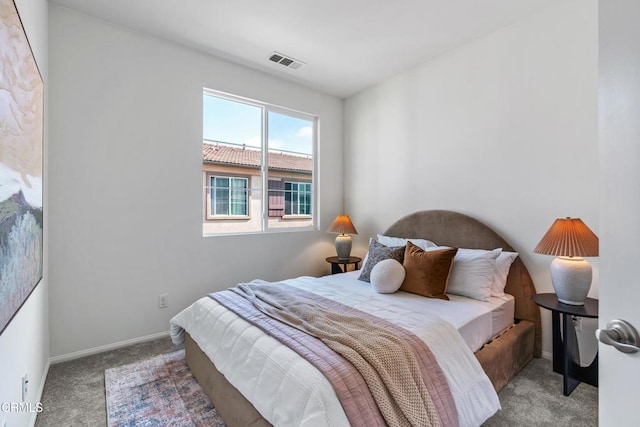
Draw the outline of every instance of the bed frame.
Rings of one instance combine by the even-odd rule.
[[[513,326],[477,351],[475,355],[497,391],[501,390],[532,358],[541,356],[541,328],[539,307],[534,303],[532,298],[536,293],[533,282],[524,264],[518,257],[511,266],[505,291],[515,297],[515,322]],[[507,251],[515,251],[512,247],[494,231],[474,218],[455,212],[439,210],[428,210],[414,213],[400,219],[385,231],[385,235],[409,238],[422,238],[430,240],[440,245],[477,249],[490,249],[501,248]],[[230,384],[187,333],[185,343],[186,363],[228,426],[270,426],[247,399]]]

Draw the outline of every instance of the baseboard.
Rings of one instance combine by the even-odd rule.
[[[546,351],[542,351],[542,353],[541,355],[543,359],[549,360],[553,360],[553,354],[550,352]]]
[[[37,393],[35,402],[42,402],[42,398],[46,381],[51,363],[51,358],[46,363],[40,382],[38,393]],[[31,417],[29,424],[30,427],[34,427],[35,425],[38,413],[34,412]]]
[[[101,346],[79,351],[56,356],[49,359],[50,364],[54,364],[68,361],[116,349],[144,342],[150,341],[168,336],[169,336],[169,331],[162,332],[145,336],[122,341],[111,344]]]

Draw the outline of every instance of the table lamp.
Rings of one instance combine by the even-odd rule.
[[[351,238],[348,234],[358,234],[348,215],[338,215],[330,226],[327,231],[329,233],[337,233],[338,235],[335,240],[336,249],[339,260],[349,260],[352,244]]]
[[[559,302],[572,305],[583,305],[589,291],[592,279],[592,269],[589,263],[581,257],[599,256],[599,239],[579,218],[556,219],[534,250],[535,253],[558,256],[553,261],[550,268],[552,283]]]

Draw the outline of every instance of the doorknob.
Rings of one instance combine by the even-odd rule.
[[[624,353],[635,353],[640,351],[640,337],[636,329],[629,323],[623,320],[616,319],[611,321],[607,325],[607,329],[597,329],[595,333],[597,338],[601,343],[613,346],[618,350]]]

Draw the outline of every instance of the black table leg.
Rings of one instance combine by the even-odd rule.
[[[553,346],[553,371],[557,373],[564,374],[564,347],[562,341],[561,331],[560,326],[560,313],[553,311],[552,314],[552,324]]]
[[[580,356],[577,336],[571,315],[562,314],[562,326],[560,326],[560,313],[553,311],[552,316],[553,344],[553,371],[563,375],[563,394],[568,397],[581,381],[597,387],[598,383],[598,359],[597,354],[590,366],[584,367],[580,366]]]
[[[577,372],[574,372],[574,367],[580,367],[580,354],[576,334],[571,315],[563,314],[563,323],[562,327],[563,331],[563,340],[564,364],[563,369],[564,373],[563,384],[563,393],[566,397],[570,395],[580,382],[580,381],[573,378]]]

